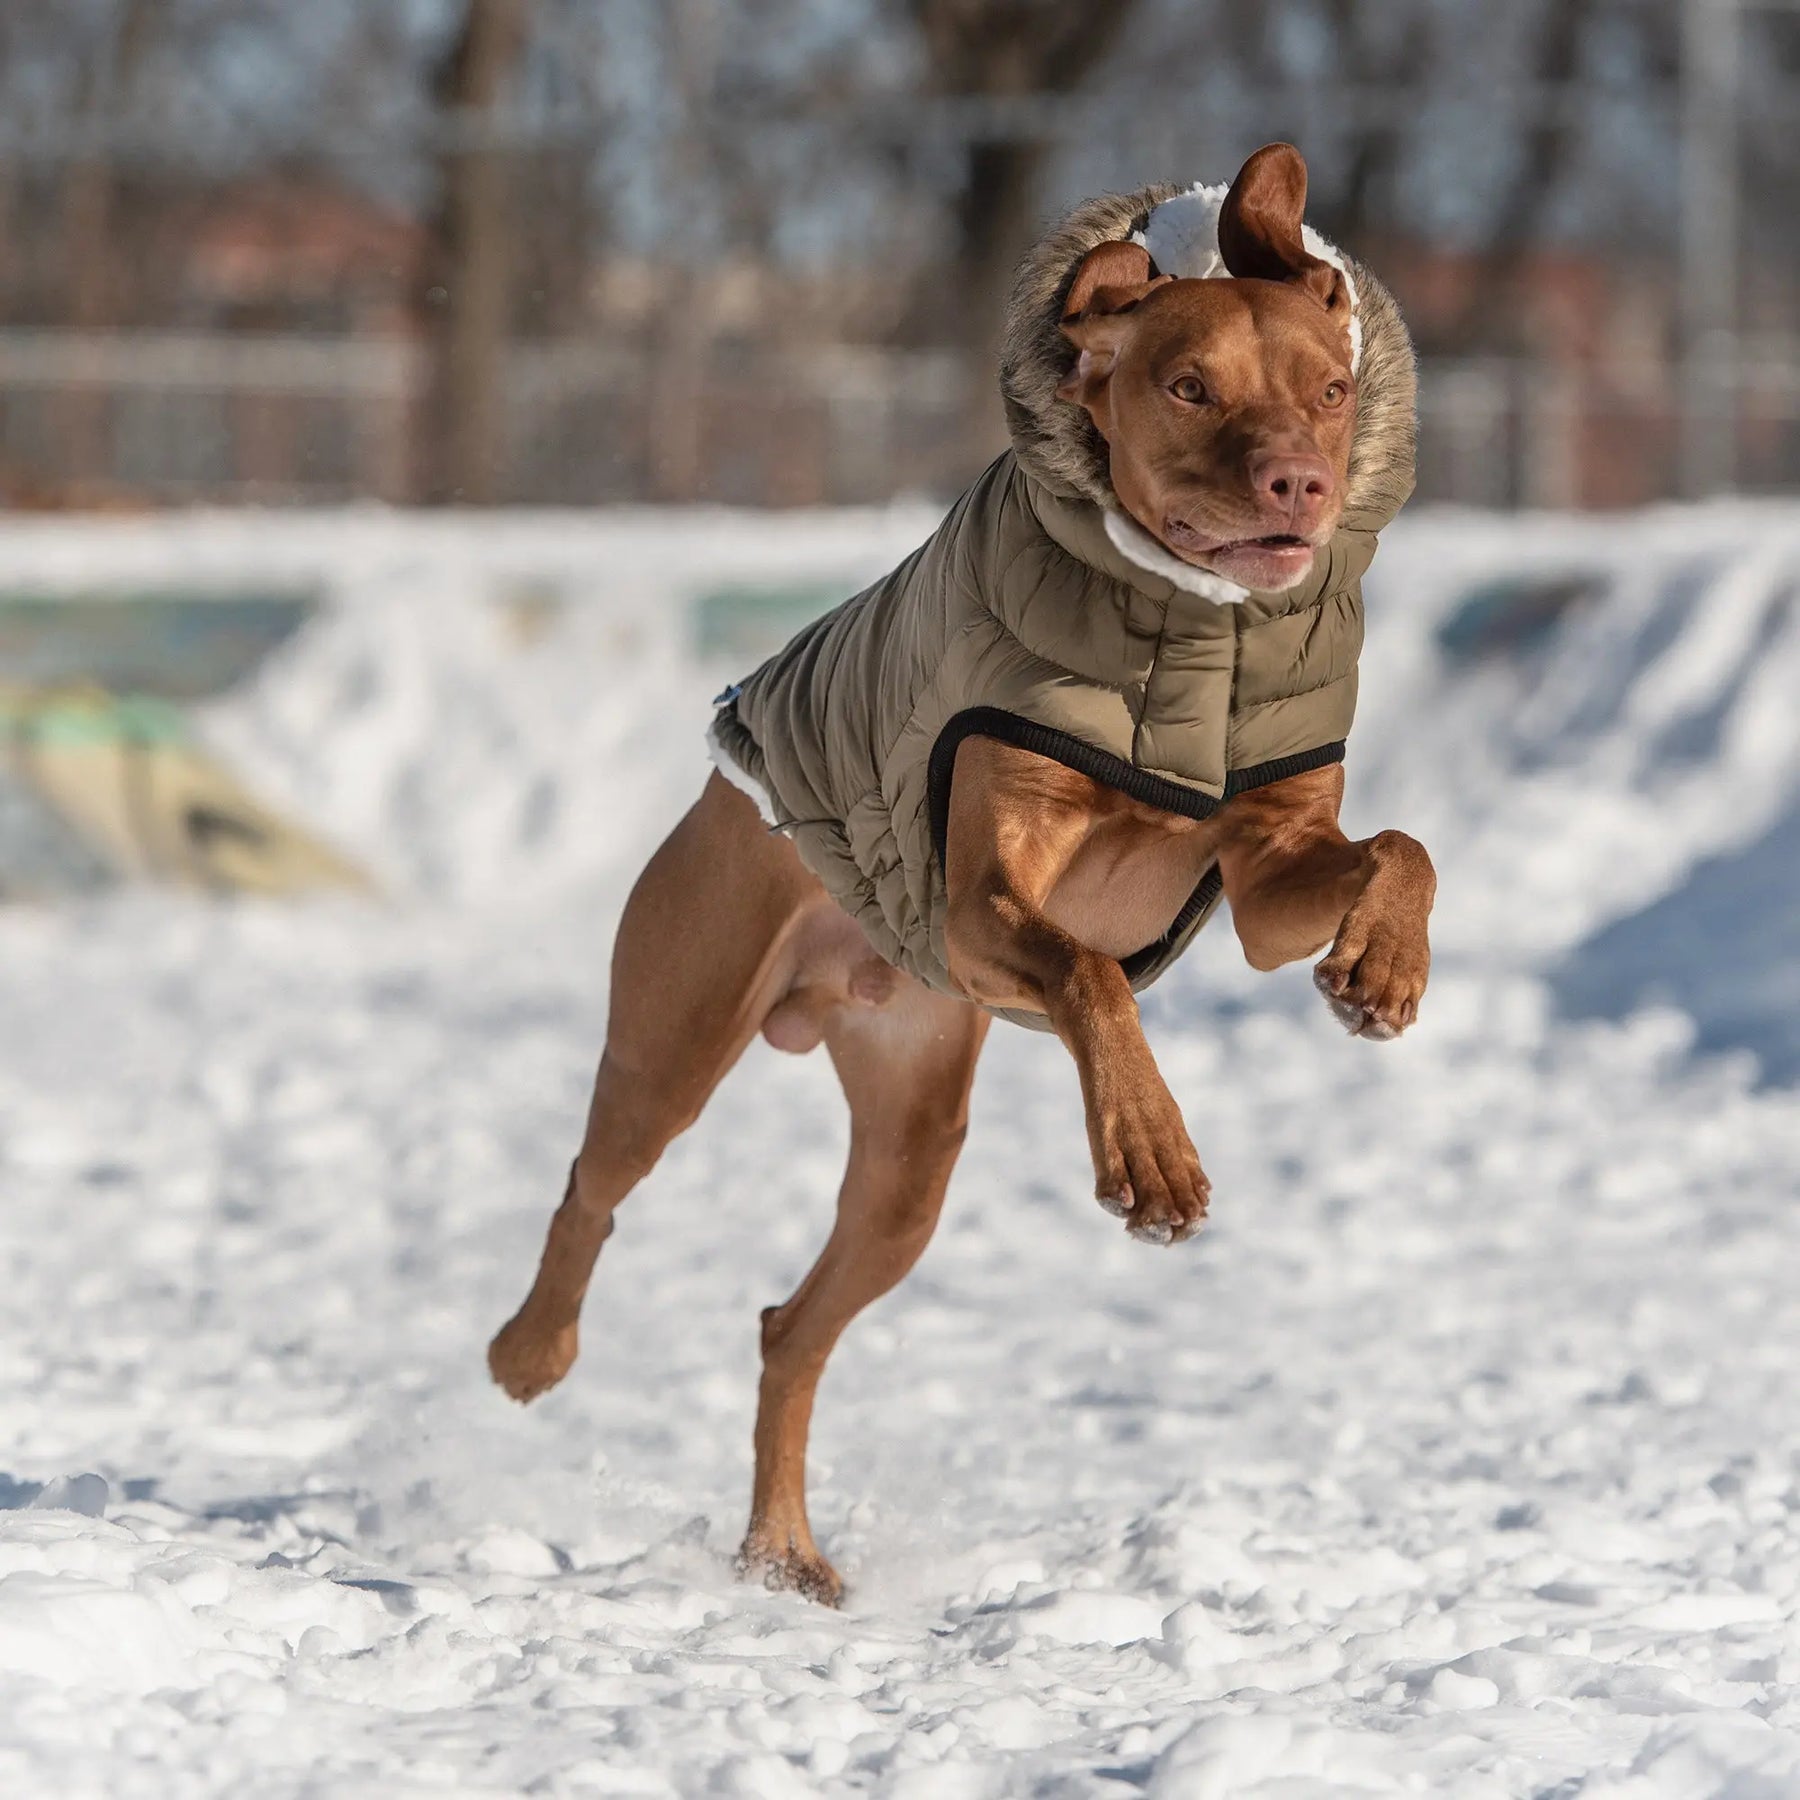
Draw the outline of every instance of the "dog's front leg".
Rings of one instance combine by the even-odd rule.
[[[1099,1201],[1143,1241],[1166,1244],[1192,1237],[1204,1219],[1210,1189],[1182,1117],[1144,1038],[1135,998],[1118,960],[1085,946],[1045,915],[1044,902],[1085,839],[1093,811],[1082,799],[1092,784],[1053,763],[988,739],[969,739],[958,750],[948,825],[946,947],[950,975],[969,997],[985,1005],[1041,1011],[1069,1050],[1079,1071]]]
[[[1314,972],[1316,985],[1351,1034],[1379,1040],[1395,1037],[1414,1021],[1430,973],[1429,918],[1435,895],[1436,875],[1424,847],[1403,833],[1388,830],[1362,841],[1349,841],[1337,823],[1344,779],[1341,765],[1278,782],[1233,801],[1226,810],[1220,858],[1224,889],[1246,957],[1258,969],[1271,969],[1331,945]]]

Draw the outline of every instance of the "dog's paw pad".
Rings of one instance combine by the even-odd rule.
[[[1328,972],[1324,964],[1314,969],[1314,983],[1335,1019],[1351,1035],[1378,1042],[1390,1041],[1398,1037],[1411,1021],[1417,1006],[1409,1001],[1401,1010],[1401,1017],[1397,1023],[1384,1018],[1360,996],[1354,983],[1343,977]]]

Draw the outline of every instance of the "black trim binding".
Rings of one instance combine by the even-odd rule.
[[[1252,789],[1344,760],[1345,740],[1228,772],[1222,797],[1216,798],[1145,770],[1067,733],[995,707],[976,707],[960,711],[946,722],[933,746],[928,763],[928,798],[932,839],[941,870],[946,867],[949,804],[956,750],[970,736],[986,736],[1046,757],[1158,809],[1197,819],[1209,818],[1227,800]],[[1179,941],[1218,900],[1223,878],[1216,864],[1208,869],[1163,936],[1121,961],[1130,981],[1154,970],[1169,947]]]

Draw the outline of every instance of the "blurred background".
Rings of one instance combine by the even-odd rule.
[[[1077,196],[1155,179],[1227,179],[1250,148],[1285,135],[1311,158],[1313,221],[1381,273],[1403,304],[1425,358],[1420,496],[1486,506],[1619,507],[1675,495],[1783,489],[1800,469],[1800,362],[1793,323],[1800,264],[1800,10],[1776,0],[865,0],[85,0],[0,0],[0,491],[15,506],[126,506],[193,501],[583,504],[631,500],[807,505],[955,493],[1002,442],[990,354],[1011,266],[1037,225]]]

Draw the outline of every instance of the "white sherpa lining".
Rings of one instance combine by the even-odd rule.
[[[1242,603],[1249,590],[1178,558],[1126,513],[1109,509],[1104,512],[1105,531],[1115,548],[1136,566],[1165,579],[1183,591],[1222,604]]]
[[[708,727],[706,737],[709,756],[713,764],[730,783],[754,801],[764,822],[772,827],[779,823],[767,791],[734,761],[719,739],[716,718]]]
[[[1147,249],[1157,272],[1184,279],[1208,279],[1229,277],[1218,247],[1218,218],[1230,185],[1197,185],[1157,205],[1150,213],[1143,229],[1133,234],[1132,240]],[[1303,244],[1309,253],[1338,270],[1344,280],[1351,304],[1350,340],[1352,373],[1360,374],[1362,335],[1359,294],[1341,252],[1308,225],[1303,226]]]

